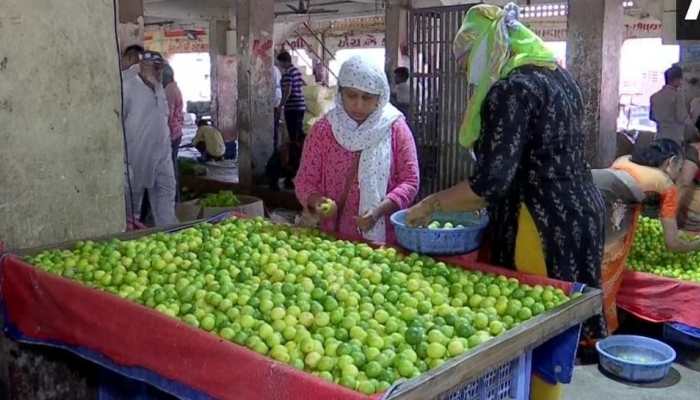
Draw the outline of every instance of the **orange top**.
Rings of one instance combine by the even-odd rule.
[[[631,161],[629,156],[624,156],[615,161],[611,168],[616,170],[620,170],[627,173],[635,179],[644,193],[658,193],[661,198],[660,217],[664,219],[673,219],[677,216],[679,205],[679,192],[673,181],[664,173],[658,169],[637,164]]]

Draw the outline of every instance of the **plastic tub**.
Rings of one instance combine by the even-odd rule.
[[[664,324],[663,331],[663,338],[666,340],[696,349],[700,349],[700,329],[696,328],[680,323],[673,322]]]
[[[676,352],[669,346],[657,340],[645,337],[633,335],[615,335],[598,342],[596,348],[600,357],[600,364],[603,369],[615,376],[631,382],[651,382],[663,379],[668,373],[672,363],[676,357]]]
[[[464,228],[440,229],[416,228],[407,226],[405,222],[407,210],[402,210],[393,214],[390,219],[395,229],[397,241],[402,247],[418,253],[430,255],[451,255],[466,254],[479,248],[483,238],[483,233],[489,221],[488,216],[470,212],[458,213],[435,213],[432,219],[442,222],[451,222],[457,225],[464,225]]]

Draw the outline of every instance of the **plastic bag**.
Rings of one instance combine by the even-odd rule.
[[[297,216],[295,220],[295,225],[300,227],[307,228],[318,228],[320,225],[320,220],[317,215],[312,213],[305,209],[304,210],[301,215]]]
[[[322,117],[318,116],[313,116],[309,114],[307,114],[304,118],[304,129],[306,133],[307,131],[307,135],[311,134],[312,130],[312,128],[317,121]]]

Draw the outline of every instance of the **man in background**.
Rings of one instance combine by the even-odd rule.
[[[306,109],[305,101],[303,91],[304,81],[301,72],[293,65],[291,55],[287,52],[282,52],[277,57],[278,64],[282,72],[282,79],[281,83],[282,91],[281,107],[284,107],[284,111],[286,126],[289,137],[289,143],[280,151],[288,156],[287,162],[283,163],[294,171],[285,175],[285,187],[289,189],[293,188],[293,178],[296,174],[296,170],[300,162],[301,152],[305,136],[303,126],[304,116]]]
[[[223,134],[217,129],[209,124],[209,120],[201,120],[197,122],[198,128],[197,132],[191,144],[200,152],[201,156],[200,161],[206,162],[211,160],[218,161],[222,160],[226,151],[226,146],[223,138]]]
[[[144,48],[141,46],[136,44],[128,47],[123,51],[122,57],[120,63],[122,74],[123,79],[128,75],[137,74],[139,69],[140,57],[144,52]]]
[[[691,128],[694,128],[697,135],[700,136],[700,96],[694,96],[693,98],[691,94],[691,100],[689,104],[690,123],[692,124]],[[696,78],[692,78],[689,82],[691,86],[694,90],[693,93],[698,93],[698,89],[700,89],[700,79]]]
[[[139,71],[127,75],[124,79],[123,114],[126,142],[126,150],[128,178],[127,199],[127,216],[135,216],[140,213],[145,194],[148,193],[149,200],[155,226],[165,226],[177,223],[175,212],[175,194],[176,186],[172,158],[170,134],[168,123],[169,110],[162,84],[162,73],[165,61],[158,52],[146,51],[140,56]]]
[[[686,101],[681,89],[683,78],[683,71],[679,66],[674,66],[665,71],[664,75],[665,81],[665,86],[651,97],[650,102],[650,119],[657,123],[657,133],[656,138],[668,138],[675,141],[680,145],[683,145],[686,128],[689,122],[690,118]]]
[[[410,104],[410,98],[409,69],[405,67],[399,67],[394,70],[394,81],[395,85],[394,90],[394,104],[405,116],[409,116]]]
[[[184,118],[183,107],[183,99],[182,94],[174,78],[174,72],[171,66],[166,64],[163,68],[163,85],[169,110],[168,115],[168,123],[171,141],[172,157],[174,164],[176,161],[178,152],[183,133]]]
[[[171,145],[171,152],[176,181],[179,188],[179,176],[177,162],[178,153],[182,138],[184,121],[183,102],[182,94],[177,83],[174,79],[174,71],[171,66],[166,64],[163,69],[163,86],[168,104],[168,124],[170,133]],[[178,199],[179,190],[176,190],[176,202]]]
[[[281,85],[282,93],[281,107],[284,107],[284,114],[290,141],[295,142],[303,141],[304,136],[303,125],[303,121],[306,108],[303,91],[304,81],[301,72],[293,65],[291,55],[287,52],[282,52],[277,57],[278,64],[282,73]]]

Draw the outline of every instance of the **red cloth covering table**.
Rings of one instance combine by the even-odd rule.
[[[700,284],[673,279],[650,274],[626,270],[623,275],[623,281],[617,297],[617,303],[619,307],[642,319],[655,323],[672,322],[678,322],[696,328],[700,328]]]

